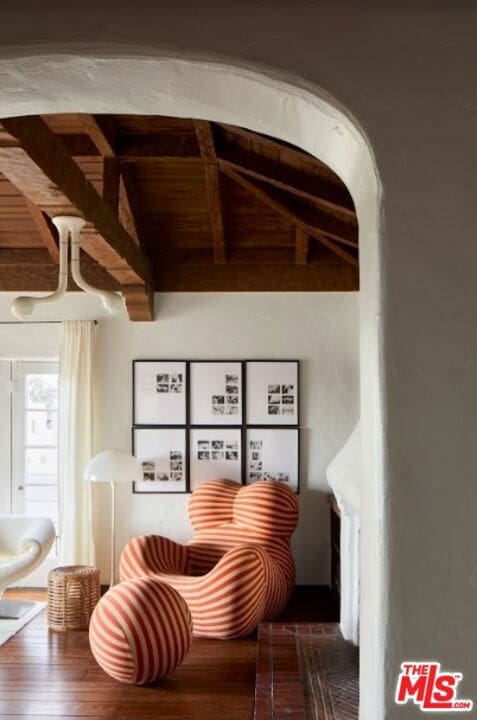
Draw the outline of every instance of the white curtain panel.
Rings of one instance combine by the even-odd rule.
[[[60,505],[61,531],[61,560],[63,564],[90,564],[94,562],[90,517],[90,497],[89,486],[83,477],[84,469],[94,453],[94,410],[95,324],[91,321],[69,321],[63,323],[60,356],[59,383],[60,387],[59,440]]]

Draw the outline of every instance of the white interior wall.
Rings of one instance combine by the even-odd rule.
[[[156,296],[157,320],[153,323],[130,323],[125,316],[104,317],[99,301],[77,294],[70,294],[58,306],[39,310],[34,316],[63,318],[98,317],[98,365],[99,388],[98,450],[114,447],[130,451],[132,409],[131,362],[138,358],[243,359],[248,358],[281,359],[298,358],[301,362],[302,471],[300,501],[300,522],[292,544],[297,565],[297,581],[302,584],[327,584],[329,577],[329,542],[326,467],[351,431],[359,413],[358,320],[358,293],[292,293],[280,295],[275,293],[173,293]],[[117,486],[117,557],[128,538],[144,533],[163,534],[180,542],[192,536],[187,514],[188,495],[133,495],[130,486]],[[60,325],[20,325],[0,325],[0,358],[27,355],[50,357],[57,351]],[[97,557],[105,583],[109,576],[109,496],[106,488],[97,488],[95,493]],[[0,320],[8,319],[12,295],[0,295]]]
[[[153,3],[137,0],[132,14],[129,4],[88,1],[70,5],[53,0],[41,16],[34,0],[2,7],[0,97],[6,114],[64,111],[129,111],[186,113],[245,125],[292,141],[324,158],[329,149],[330,161],[359,198],[361,257],[361,353],[365,474],[363,513],[363,558],[360,716],[365,720],[390,720],[420,716],[417,707],[394,705],[394,689],[402,658],[438,658],[445,667],[463,671],[462,696],[471,696],[477,686],[475,483],[476,328],[475,271],[477,260],[475,205],[477,178],[475,167],[477,87],[469,70],[477,64],[477,7],[470,2],[360,3],[338,0],[282,2],[258,1]],[[375,232],[376,205],[368,153],[355,166],[358,173],[345,172],[353,137],[365,149],[361,126],[372,144],[384,191],[383,224],[379,242]],[[335,134],[343,139],[342,153],[323,131],[322,112],[328,113],[323,88],[334,96],[333,107],[344,106],[358,121],[352,140],[337,116]],[[201,74],[194,59],[211,61]],[[251,79],[249,68],[259,69],[259,78]],[[303,88],[316,99],[307,104]],[[274,103],[272,86],[281,100]]]

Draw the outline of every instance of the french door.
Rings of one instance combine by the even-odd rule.
[[[3,482],[0,492],[0,499],[4,509],[9,499],[9,512],[50,518],[54,522],[57,533],[56,541],[46,561],[20,583],[25,586],[45,586],[48,571],[58,563],[59,543],[59,493],[58,470],[58,364],[53,362],[22,362],[0,363],[0,387],[5,384],[7,373],[5,366],[10,365],[9,397],[10,432],[7,431],[6,422],[2,422],[0,444],[2,448],[9,445],[10,471],[10,487],[8,492]],[[6,420],[8,412],[5,392],[0,399],[0,419]]]

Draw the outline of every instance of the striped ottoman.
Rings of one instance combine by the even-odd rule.
[[[189,650],[192,634],[192,620],[188,606],[178,592],[168,585],[153,577],[125,581],[109,590],[96,606],[92,616],[89,631],[90,647],[97,662],[108,675],[121,682],[135,684],[145,684],[167,676],[181,663]]]

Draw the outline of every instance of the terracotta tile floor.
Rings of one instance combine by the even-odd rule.
[[[287,624],[264,624],[260,626],[258,636],[257,667],[254,720],[358,720],[358,650],[342,640],[337,623],[317,623],[313,624],[291,623]]]

